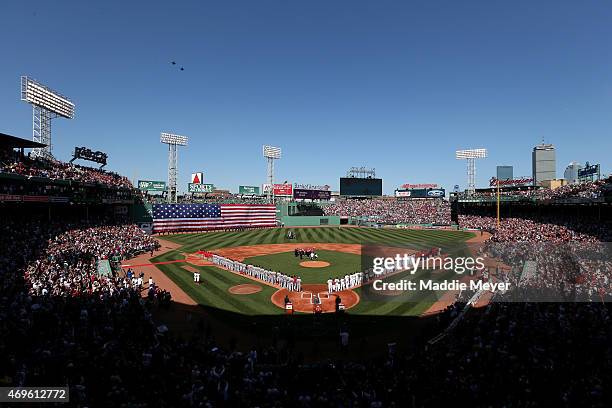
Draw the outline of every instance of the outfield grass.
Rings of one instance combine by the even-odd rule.
[[[293,228],[297,239],[289,240],[285,238],[289,229],[282,228],[253,230],[234,232],[217,232],[170,235],[161,238],[183,245],[178,249],[153,258],[154,262],[182,259],[181,253],[192,253],[201,249],[212,250],[220,248],[253,245],[281,243],[326,243],[379,244],[404,246],[427,249],[435,246],[444,249],[455,249],[474,234],[460,231],[387,229],[326,227],[322,228]],[[254,282],[247,278],[210,266],[196,266],[201,272],[202,285],[196,286],[193,282],[192,274],[182,268],[183,264],[167,264],[157,266],[198,303],[202,305],[247,315],[270,314],[283,314],[282,310],[271,303],[270,298],[276,289],[261,284],[263,291],[249,295],[231,295],[227,290],[234,285]],[[434,295],[421,294],[413,298],[399,298],[379,299],[364,295],[365,288],[357,289],[362,299],[362,303],[351,309],[351,313],[374,315],[418,315],[428,308],[436,300]],[[329,277],[330,268],[308,270],[308,275],[300,273],[306,283],[325,283]],[[346,271],[351,272],[361,261],[359,256],[332,251],[327,256],[342,257],[346,256]],[[292,267],[291,262],[299,263],[291,253],[261,256],[258,264],[264,266],[265,258],[280,256],[278,261],[285,262],[287,267]],[[340,269],[341,261],[334,273],[346,273]],[[283,270],[278,266],[270,265],[270,269]],[[402,279],[401,274],[390,279]],[[320,256],[319,260],[327,260]],[[439,279],[445,278],[440,274]]]
[[[238,246],[283,243],[342,243],[365,244],[371,243],[393,245],[408,245],[418,248],[449,247],[473,237],[473,233],[461,231],[389,229],[336,227],[323,227],[321,228],[283,228],[265,229],[231,232],[192,233],[161,236],[161,238],[183,245],[180,252],[194,252],[200,249],[214,250],[213,249]],[[297,239],[290,240],[286,238],[287,232],[293,230]]]
[[[318,261],[325,261],[330,263],[330,266],[321,268],[309,268],[300,266],[300,262],[308,261],[307,256],[302,259],[295,257],[294,252],[286,252],[274,254],[258,256],[245,259],[245,263],[265,268],[269,270],[278,271],[291,276],[297,275],[302,279],[302,283],[326,283],[329,278],[339,278],[349,274],[363,270],[361,263],[361,256],[337,251],[317,250]]]
[[[282,310],[271,303],[270,299],[276,289],[241,276],[212,266],[191,266],[201,271],[201,283],[197,286],[193,281],[193,274],[182,268],[183,264],[168,264],[157,266],[200,305],[248,315],[283,314]],[[241,284],[255,284],[262,287],[262,292],[246,295],[234,295],[229,293],[230,287]]]

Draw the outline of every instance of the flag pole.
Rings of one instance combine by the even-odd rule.
[[[499,229],[500,223],[500,194],[499,179],[497,179],[497,221],[497,229]]]

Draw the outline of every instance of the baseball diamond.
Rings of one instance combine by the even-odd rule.
[[[474,233],[459,231],[321,227],[323,228],[294,228],[294,238],[286,239],[286,229],[280,228],[225,232],[192,233],[167,236],[163,238],[180,246],[176,249],[165,253],[151,260],[162,271],[190,296],[196,303],[209,307],[248,315],[259,314],[284,314],[284,303],[279,301],[287,295],[287,291],[274,285],[263,283],[261,291],[237,298],[231,294],[231,287],[251,283],[256,279],[216,266],[194,263],[195,253],[203,250],[273,271],[278,271],[291,276],[298,276],[305,285],[320,285],[327,290],[327,280],[337,278],[363,270],[361,249],[363,243],[403,246],[424,249],[435,247],[444,249],[453,247],[475,237]],[[441,309],[443,305],[436,305],[440,300],[432,296],[396,296],[394,301],[388,301],[388,294],[360,296],[364,291],[371,292],[367,287],[357,287],[332,295],[334,300],[339,296],[343,303],[350,303],[346,310],[351,313],[370,315],[414,316],[425,313],[432,308]],[[312,247],[317,253],[319,262],[325,262],[330,264],[323,268],[310,268],[300,265],[304,261],[294,254],[295,248]],[[195,285],[191,275],[177,263],[165,263],[172,260],[186,258],[201,274],[201,284]],[[304,303],[302,296],[291,295],[289,300],[300,305],[293,310],[297,313],[314,313],[310,300]],[[327,293],[322,300],[322,312],[336,311]],[[396,276],[388,277],[389,281],[400,279],[406,275],[401,273]],[[444,279],[449,275],[438,275],[435,279]],[[452,302],[453,296],[447,296],[446,301]]]
[[[612,407],[612,59],[612,7],[604,1],[434,1],[117,1],[31,1],[2,2],[3,45],[0,75],[0,407],[30,406],[46,402],[72,407],[179,408],[469,408]]]

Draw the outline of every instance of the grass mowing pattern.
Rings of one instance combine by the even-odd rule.
[[[212,232],[169,235],[160,237],[182,245],[178,250],[170,251],[153,259],[153,263],[183,258],[180,252],[191,253],[201,249],[211,250],[228,247],[282,243],[334,243],[403,245],[418,248],[429,248],[433,247],[454,248],[475,234],[459,231],[356,228],[323,227],[325,228],[286,228],[262,229],[232,232]],[[196,266],[201,272],[202,284],[198,286],[194,284],[192,274],[182,268],[182,264],[157,265],[161,270],[199,304],[225,310],[249,315],[268,314],[283,314],[282,310],[271,303],[270,298],[276,289],[261,284],[263,291],[250,295],[232,295],[228,291],[231,286],[255,282],[251,280],[211,266]],[[374,315],[413,315],[422,313],[435,301],[435,297],[431,295],[416,299],[403,301],[394,300],[384,301],[363,300],[360,304],[351,309],[351,313]],[[297,238],[289,241],[286,237],[288,230],[292,230]],[[326,283],[327,277],[311,283]],[[326,268],[319,270],[327,276]],[[363,289],[357,289],[360,296]],[[277,267],[269,269],[281,270]],[[441,275],[435,279],[442,279]]]
[[[183,245],[181,252],[194,252],[200,249],[212,249],[238,246],[283,243],[345,243],[362,244],[369,243],[413,245],[425,248],[435,246],[443,247],[464,241],[474,235],[468,232],[457,231],[389,229],[324,227],[322,228],[305,228],[289,229],[281,228],[252,230],[236,232],[216,232],[181,234],[162,236],[161,238]],[[293,230],[296,235],[296,240],[287,240],[286,235],[289,230]]]

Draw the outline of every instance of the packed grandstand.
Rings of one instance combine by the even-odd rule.
[[[526,288],[579,288],[583,302],[507,302],[513,294],[504,294],[484,308],[466,313],[464,296],[432,320],[424,332],[404,347],[372,347],[367,337],[338,345],[330,353],[311,354],[317,344],[296,345],[297,326],[290,321],[271,329],[272,336],[240,349],[222,333],[216,331],[205,312],[199,316],[198,329],[186,336],[173,333],[156,318],[161,310],[172,308],[171,294],[135,270],[121,269],[121,262],[142,253],[155,253],[160,243],[136,225],[129,213],[115,211],[118,204],[138,205],[143,197],[125,177],[106,171],[49,160],[33,159],[6,148],[0,155],[0,376],[0,386],[68,384],[73,406],[180,407],[247,406],[272,407],[295,407],[472,406],[609,406],[612,380],[612,314],[604,298],[612,293],[610,258],[597,258],[592,268],[568,277],[546,267],[566,254],[555,250],[560,245],[602,244],[610,241],[609,204],[610,179],[532,193],[549,201],[571,197],[608,199],[583,207],[554,207],[536,202],[516,208],[498,224],[490,206],[463,202],[458,209],[458,227],[486,231],[492,234],[483,248],[510,264],[534,260],[540,269],[520,283]],[[451,204],[445,199],[407,200],[388,199],[342,200],[322,205],[324,214],[372,220],[382,224],[453,224]],[[351,332],[351,321],[340,317],[331,324],[343,332]],[[450,331],[446,328],[461,315],[461,321]],[[503,279],[516,280],[522,277],[508,275]],[[53,201],[51,197],[65,197],[66,201]],[[101,264],[111,267],[104,273]],[[32,201],[27,197],[47,197]]]

